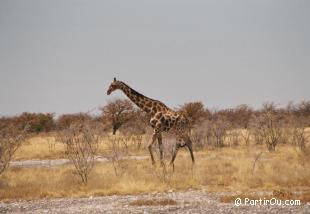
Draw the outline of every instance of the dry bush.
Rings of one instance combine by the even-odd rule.
[[[301,120],[306,123],[305,124],[306,126],[310,126],[310,101],[301,101],[299,104],[293,105],[292,112],[298,119],[299,120]]]
[[[134,144],[135,146],[136,144],[136,149],[140,150],[142,143],[143,139],[143,135],[133,135],[133,137],[132,135],[130,139]]]
[[[210,128],[211,132],[211,136],[208,138],[207,138],[210,142],[207,143],[210,145],[211,145],[216,148],[220,148],[224,146],[225,139],[227,138],[228,124],[224,119],[219,118],[212,121],[211,122],[211,126]]]
[[[87,121],[83,121],[85,122],[80,122],[71,124],[69,128],[66,129],[59,133],[58,140],[63,143],[64,143],[65,147],[65,153],[68,158],[74,165],[75,171],[80,178],[83,184],[87,185],[89,175],[94,166],[95,162],[95,156],[96,156],[100,140],[100,128],[99,123],[96,127],[91,123]]]
[[[246,129],[247,130],[242,130],[240,131],[240,135],[245,145],[248,146],[251,138],[251,134],[250,130]]]
[[[203,120],[205,120],[208,114],[208,112],[206,111],[202,102],[198,101],[199,102],[192,102],[186,103],[182,106],[180,107],[179,112],[180,112],[188,119],[190,123],[190,127],[192,128],[196,125],[200,124]]]
[[[301,151],[305,151],[306,147],[306,140],[307,142],[306,134],[306,130],[305,132],[306,128],[305,127],[301,127],[297,128],[295,127],[293,131],[293,136],[292,140],[293,144],[297,146]]]
[[[241,138],[240,130],[236,130],[236,129],[234,130],[230,130],[227,135],[228,140],[229,144],[230,147],[234,146],[238,146],[240,142],[240,136]]]
[[[291,126],[292,132],[291,130],[292,135],[292,139],[291,140],[293,145],[297,146],[300,150],[304,152],[306,149],[306,144],[308,139],[306,133],[306,128],[307,128],[306,124],[307,124],[305,120],[298,119],[295,117],[294,117],[291,122]]]
[[[228,137],[228,130],[229,126],[226,120],[221,118],[213,118],[215,119],[205,121],[198,127],[192,131],[191,135],[193,139],[194,144],[196,149],[202,149],[206,147],[213,148],[220,148],[224,146],[225,139]]]
[[[105,106],[101,108],[102,114],[102,119],[104,123],[109,124],[112,128],[113,135],[115,135],[116,131],[122,126],[134,118],[134,108],[132,104],[129,100],[125,99],[117,99],[113,101],[111,101]]]
[[[128,150],[128,143],[126,139],[121,137],[114,136],[110,136],[107,141],[108,143],[109,154],[107,157],[112,163],[115,175],[118,176],[122,176],[126,171],[128,165],[127,164],[127,160],[123,158],[126,156],[128,156],[129,151]]]
[[[78,113],[76,114],[64,114],[60,115],[56,121],[56,126],[58,130],[62,130],[70,128],[71,124],[83,123],[83,122],[87,121],[91,121],[91,119],[92,119],[90,115],[85,113]]]
[[[130,142],[133,143],[138,150],[140,149],[142,145],[142,141],[143,137],[146,133],[149,126],[149,120],[150,120],[149,116],[142,111],[138,109],[133,111],[131,120],[124,124],[120,129],[121,134],[123,135],[126,141],[126,142]]]
[[[0,118],[0,124],[2,124],[2,126],[7,126],[11,125],[15,127],[13,128],[21,131],[25,129],[26,125],[27,127],[27,132],[36,133],[44,132],[48,132],[54,130],[55,126],[54,119],[54,114],[50,113],[31,113],[25,112],[20,115],[12,117],[4,117]]]
[[[251,121],[249,130],[248,131],[252,137],[253,138],[253,142],[257,145],[262,145],[264,144],[264,140],[262,132],[257,122],[257,118],[255,117],[253,117]]]
[[[230,122],[236,126],[234,127],[241,128],[247,129],[249,125],[251,117],[253,113],[253,109],[247,105],[243,104],[244,105],[240,105],[235,108],[234,109],[234,120]]]
[[[277,146],[280,141],[283,141],[283,136],[285,125],[284,121],[281,115],[277,112],[276,111],[275,106],[271,103],[265,103],[262,111],[259,116],[253,117],[252,122],[252,132],[257,143],[265,143],[265,144],[267,148],[270,152],[275,151],[276,146]]]
[[[191,134],[191,138],[194,143],[195,147],[193,147],[197,150],[201,150],[207,147],[207,142],[211,142],[207,140],[211,135],[212,134],[210,130],[206,128],[206,123],[203,123],[202,125],[192,130]]]
[[[51,113],[45,113],[47,114],[39,113],[28,113],[26,112],[22,114],[21,115],[14,118],[14,123],[15,121],[16,126],[23,130],[27,123],[29,127],[28,130],[29,132],[33,132],[37,133],[42,132],[46,132],[50,131],[54,129],[54,122],[53,117],[55,116]]]
[[[27,124],[25,127],[21,132],[12,125],[8,125],[10,126],[1,126],[0,129],[0,174],[4,172],[8,167],[13,155],[20,146],[21,144],[25,139],[27,130],[28,130],[29,126]]]
[[[234,108],[223,109],[219,110],[213,112],[212,116],[213,118],[217,118],[219,117],[226,120],[226,122],[230,124],[232,128],[237,129],[243,128],[246,129],[248,128],[252,115],[254,112],[254,110],[250,107],[248,105],[242,104],[244,105],[240,105]]]

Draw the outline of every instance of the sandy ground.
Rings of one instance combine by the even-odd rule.
[[[172,192],[137,195],[112,196],[85,198],[72,198],[46,199],[31,201],[14,201],[6,203],[0,201],[0,213],[310,213],[310,204],[303,204],[299,206],[272,205],[264,206],[255,206],[247,205],[235,206],[234,203],[221,203],[219,200],[220,195],[228,193],[209,193],[205,191],[198,191],[176,192]],[[151,206],[147,205],[131,205],[130,203],[140,200],[161,200],[164,199],[171,199],[175,201],[176,205],[155,205]]]
[[[50,167],[62,165],[71,164],[73,163],[68,159],[47,159],[45,160],[28,160],[12,161],[10,162],[10,166],[15,167],[29,168],[38,167]],[[128,156],[122,157],[122,159],[131,160],[141,160],[150,159],[150,156],[145,156],[141,155],[137,156],[132,155],[134,156]],[[234,158],[232,157],[220,157],[216,156],[211,156],[205,157],[202,159],[206,160],[210,160],[219,159],[230,160]],[[104,157],[100,156],[98,156],[94,159],[98,162],[106,162],[111,161],[111,158]],[[266,158],[261,158],[260,161],[267,161],[270,159]]]
[[[68,159],[49,159],[45,160],[28,160],[16,161],[12,161],[10,162],[10,166],[15,167],[32,168],[35,167],[50,167],[68,164],[69,164],[73,163]],[[140,160],[147,159],[150,157],[148,156],[126,156],[128,157],[123,157],[123,159],[134,160]],[[98,156],[94,159],[98,162],[104,162],[111,161],[111,158],[101,157],[102,156]]]

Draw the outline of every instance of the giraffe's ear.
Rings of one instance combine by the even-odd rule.
[[[114,81],[115,83],[116,79],[114,76]]]

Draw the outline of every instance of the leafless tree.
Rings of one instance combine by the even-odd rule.
[[[305,118],[298,118],[297,116],[293,115],[291,115],[290,120],[290,124],[289,122],[290,128],[291,140],[292,144],[298,147],[301,151],[305,151],[306,147],[306,143],[308,139],[307,136],[306,130],[307,126],[307,119]]]
[[[2,124],[0,124],[0,174],[4,172],[8,167],[13,155],[14,155],[15,151],[20,147],[21,143],[25,140],[27,131],[30,125],[26,124],[23,130],[21,131],[17,129],[14,125]]]
[[[261,140],[266,144],[267,148],[270,152],[275,150],[275,149],[277,145],[280,141],[283,133],[283,121],[280,115],[276,112],[275,107],[272,103],[264,103],[262,111],[259,116],[254,118],[253,121],[254,132],[256,136],[257,139]]]
[[[95,162],[95,156],[96,156],[100,140],[100,126],[98,123],[96,126],[88,121],[73,123],[66,129],[59,133],[58,140],[65,144],[65,153],[69,160],[73,163],[75,168],[75,172],[77,173],[81,180],[83,184],[87,185],[89,175],[94,166]]]
[[[192,130],[191,135],[191,137],[194,143],[195,147],[195,149],[199,150],[200,149],[204,149],[207,145],[208,139],[207,141],[208,135],[209,133],[210,135],[210,131],[207,127],[206,121],[198,127]]]
[[[213,123],[212,132],[213,130],[213,135],[215,140],[215,144],[216,148],[220,148],[224,146],[224,142],[227,136],[228,124],[224,119],[218,118],[220,119],[216,119]]]
[[[306,133],[306,128],[305,126],[301,126],[299,127],[294,127],[293,132],[293,136],[292,140],[293,144],[297,146],[301,151],[305,151],[307,138]]]
[[[220,117],[216,118],[211,119],[213,120],[206,120],[198,127],[193,130],[192,129],[192,134],[193,142],[195,142],[195,148],[203,148],[207,146],[211,148],[220,148],[224,146],[225,139],[228,137],[228,129],[229,127],[227,121]]]
[[[133,111],[134,113],[134,108],[132,104],[129,100],[125,99],[115,99],[117,100],[111,101],[105,106],[101,108],[102,114],[102,118],[105,123],[109,124],[112,128],[113,135],[115,135],[117,130],[122,126],[128,122],[133,119],[134,116]]]
[[[252,136],[254,143],[260,145],[264,144],[264,140],[261,127],[260,126],[258,120],[258,116],[253,116],[250,123],[250,127],[248,129],[249,134],[250,132],[250,136]]]

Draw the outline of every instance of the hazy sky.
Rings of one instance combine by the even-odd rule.
[[[306,0],[226,0],[203,1],[159,0],[154,1],[140,0],[121,1],[35,0],[0,0],[0,115],[14,115],[25,111],[65,113],[84,112],[103,105],[113,97],[126,97],[120,92],[107,96],[106,91],[114,76],[148,97],[164,101],[169,107],[175,107],[186,102],[200,100],[208,107],[226,108],[242,104],[248,104],[254,107],[260,107],[263,101],[272,101],[281,106],[290,101],[310,100],[310,1]]]

